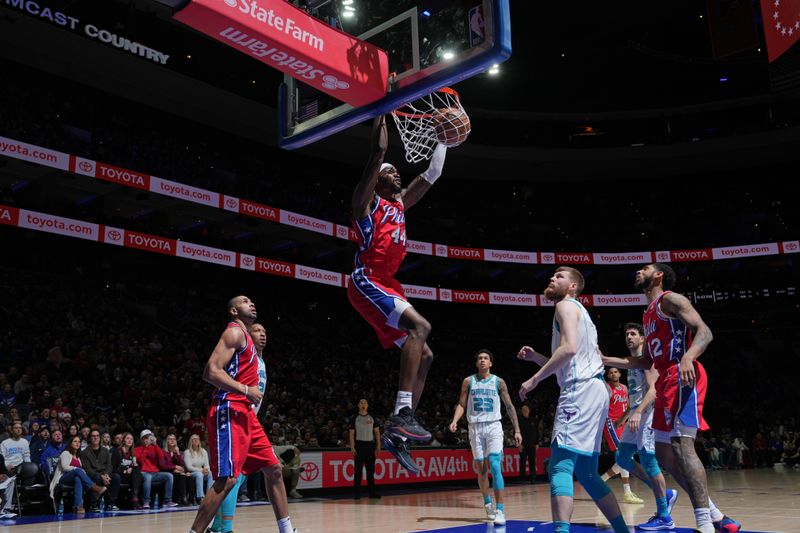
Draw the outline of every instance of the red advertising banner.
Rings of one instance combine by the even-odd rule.
[[[296,79],[353,106],[364,106],[385,96],[388,88],[388,58],[386,52],[374,45],[342,32],[307,14],[290,3],[280,0],[192,0],[189,4],[174,15],[175,19]]]
[[[476,472],[471,452],[467,449],[420,448],[412,450],[412,456],[422,472],[418,475],[412,475],[396,461],[390,453],[384,451],[376,454],[375,481],[377,485],[384,485],[448,481],[475,480]],[[301,457],[302,464],[305,468],[298,485],[298,489],[311,488],[332,488],[343,487],[352,488],[354,480],[354,458],[352,453],[348,451],[324,452],[302,452]],[[512,478],[519,475],[519,451],[515,448],[505,448],[501,466],[505,478]],[[544,475],[544,460],[550,456],[550,448],[538,448],[536,462],[537,474]],[[362,484],[366,484],[366,476],[362,476]]]

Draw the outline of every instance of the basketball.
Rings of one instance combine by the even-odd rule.
[[[454,147],[463,143],[471,132],[471,126],[469,117],[464,110],[456,107],[437,109],[438,113],[434,119],[434,130],[437,141],[447,147]]]

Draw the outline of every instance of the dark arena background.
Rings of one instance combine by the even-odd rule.
[[[203,369],[228,321],[225,303],[238,294],[250,296],[269,337],[264,353],[268,382],[258,418],[273,445],[281,447],[292,524],[301,532],[553,531],[547,469],[559,385],[551,376],[526,397],[536,431],[536,473],[521,473],[512,424],[503,412],[506,526],[488,521],[475,477],[465,419],[454,434],[449,430],[463,378],[475,372],[474,352],[483,347],[494,352],[493,372],[505,379],[516,411],[520,412],[519,386],[539,368],[516,357],[524,344],[549,356],[554,307],[542,295],[557,265],[578,268],[587,280],[582,302],[597,327],[600,349],[607,355],[627,354],[623,325],[641,321],[648,300],[633,286],[637,270],[652,262],[668,263],[677,273],[676,291],[688,297],[714,335],[701,360],[710,378],[703,415],[712,427],[695,440],[714,503],[746,531],[800,532],[800,297],[800,50],[791,37],[800,30],[800,1],[583,4],[510,0],[511,57],[453,82],[473,129],[465,144],[449,149],[441,177],[407,217],[408,253],[396,276],[414,307],[432,326],[428,342],[435,356],[416,416],[434,438],[411,451],[422,473],[412,476],[384,449],[377,454],[375,498],[356,498],[349,425],[362,397],[382,432],[397,393],[400,349],[383,350],[372,328],[349,303],[346,290],[358,245],[351,227],[351,198],[371,151],[369,116],[303,147],[286,151],[281,72],[176,20],[176,13],[194,3],[141,0],[1,0],[0,5],[0,435],[0,532],[190,531],[204,487],[162,465],[174,479],[172,499],[156,481],[150,507],[138,506],[136,489],[124,479],[115,498],[87,496],[79,513],[70,487],[49,487],[53,474],[42,457],[57,430],[89,447],[95,429],[113,453],[115,434],[153,432],[160,448],[172,434],[182,454],[195,433],[208,448],[206,421],[214,387],[203,381]],[[417,9],[420,43],[414,53],[422,69],[446,63],[480,1],[293,0],[295,8],[325,24],[356,36],[394,16],[393,10]],[[258,472],[241,487],[235,531],[279,531]],[[655,513],[651,490],[632,476],[631,488],[645,503],[625,503],[620,478],[608,482],[631,529]],[[328,94],[301,85],[291,119],[296,127],[343,104]],[[572,531],[610,531],[610,524],[576,481]],[[391,117],[387,161],[395,164],[406,187],[428,164],[409,164]],[[389,70],[412,61],[401,54],[406,34],[387,30],[375,44],[389,52]],[[689,497],[682,489],[672,515],[677,531],[692,531],[696,520]],[[605,447],[598,463],[602,473],[615,462]],[[19,438],[31,449],[20,465]],[[263,0],[265,9],[287,2]]]

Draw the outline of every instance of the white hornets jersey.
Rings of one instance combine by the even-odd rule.
[[[469,423],[493,422],[501,419],[499,387],[497,376],[491,375],[482,381],[477,375],[471,375],[467,403],[467,419]]]
[[[584,306],[572,298],[567,298],[563,301],[576,305],[579,309],[581,316],[577,326],[578,337],[577,342],[577,350],[570,362],[560,368],[557,372],[557,380],[562,390],[579,382],[594,378],[603,374],[604,368],[599,352],[596,328]],[[560,345],[561,335],[559,324],[554,318],[551,350],[553,354]]]
[[[645,378],[645,371],[640,369],[628,369],[628,375],[629,407],[632,410],[636,408],[641,404],[646,393],[648,392],[649,388]],[[654,406],[651,404],[650,409]]]

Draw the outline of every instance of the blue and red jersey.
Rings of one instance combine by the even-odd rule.
[[[368,216],[354,221],[354,228],[358,237],[359,249],[355,257],[355,269],[368,269],[367,274],[382,278],[391,278],[396,273],[406,254],[406,233],[404,207],[401,199],[388,200],[376,195],[377,203]]]

